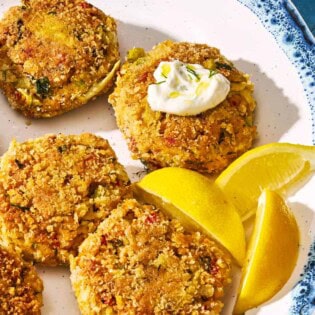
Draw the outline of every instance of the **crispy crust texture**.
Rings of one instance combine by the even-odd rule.
[[[133,199],[124,201],[111,215],[100,224],[96,232],[89,235],[80,247],[78,256],[71,259],[71,280],[82,314],[196,314],[207,314],[212,315],[219,314],[223,306],[220,299],[223,295],[224,287],[230,280],[230,258],[212,241],[198,232],[186,232],[177,220],[168,218],[158,209],[152,205],[142,204]]]
[[[13,252],[13,251],[0,246],[0,315],[39,315],[42,304],[42,297],[43,285],[41,280],[38,276],[34,267],[29,263],[27,263],[20,258],[18,254]]]
[[[119,73],[115,89],[109,99],[115,110],[118,125],[126,138],[134,159],[140,159],[151,169],[172,166],[183,167],[203,172],[218,172],[222,170],[237,157],[251,147],[256,134],[256,128],[253,124],[253,113],[256,103],[252,96],[253,86],[249,79],[248,75],[244,74],[236,69],[233,64],[221,55],[218,49],[200,44],[166,41],[159,44],[142,57],[125,63]],[[169,61],[176,59],[188,63],[200,64],[209,69],[215,69],[228,78],[231,83],[231,90],[226,99],[220,105],[196,116],[180,116],[152,111],[147,101],[147,91],[149,84],[154,83],[153,73],[161,61]]]
[[[23,0],[21,6],[11,8],[0,23],[0,86],[12,107],[22,112],[25,116],[38,118],[43,117],[53,117],[78,107],[84,104],[93,97],[108,90],[112,85],[114,76],[119,64],[119,54],[115,20],[83,0],[51,0],[47,1],[31,0]]]
[[[98,225],[122,199],[130,193],[129,179],[124,169],[117,161],[115,154],[106,140],[90,134],[72,136],[60,135],[50,135],[20,143],[13,141],[1,160],[0,193],[0,228],[2,241],[15,247],[16,251],[21,252],[24,258],[47,265],[67,264],[69,254],[76,254],[79,245],[89,233],[94,231]]]

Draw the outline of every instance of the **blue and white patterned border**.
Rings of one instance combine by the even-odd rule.
[[[301,279],[298,283],[293,290],[293,302],[291,306],[290,311],[292,315],[311,315],[315,313],[315,241],[312,245],[308,254],[309,258],[308,262],[306,266],[304,266],[304,271],[302,275],[301,274]]]
[[[315,41],[314,37],[306,25],[303,19],[294,5],[290,0],[237,0],[250,9],[260,20],[264,26],[275,38],[278,44],[296,68],[303,86],[311,112],[312,128],[312,141],[315,146],[315,50]],[[311,315],[315,313],[315,239],[310,249],[308,261],[304,268],[304,271],[299,282],[297,283],[292,292],[293,296],[290,311],[290,315]]]
[[[315,146],[315,62],[315,40],[304,21],[291,1],[287,0],[237,0],[250,9],[260,20],[264,26],[275,38],[279,46],[285,53],[289,59],[296,68],[303,86],[311,112],[312,117],[312,141]]]

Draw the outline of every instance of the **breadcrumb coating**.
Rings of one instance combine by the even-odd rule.
[[[179,222],[166,216],[157,207],[147,204],[142,204],[133,199],[127,199],[117,209],[112,211],[110,216],[101,223],[95,233],[89,235],[80,247],[78,257],[71,257],[71,280],[82,314],[177,314],[205,314],[212,315],[219,314],[223,306],[221,299],[224,292],[224,288],[230,281],[230,258],[218,246],[215,242],[198,232],[191,232],[185,231]]]
[[[39,315],[42,304],[42,297],[43,285],[41,280],[38,276],[35,269],[31,264],[24,261],[20,258],[18,254],[4,247],[0,246],[0,315]]]
[[[122,199],[130,193],[129,179],[124,169],[118,162],[115,154],[106,140],[91,134],[71,135],[59,135],[50,135],[20,143],[13,141],[1,160],[0,183],[0,238],[7,244],[12,244],[16,251],[21,252],[24,258],[47,265],[67,264],[69,254],[76,254],[79,245],[89,233],[94,231],[98,225],[117,205]]]
[[[119,65],[119,57],[118,44],[115,20],[84,0],[51,0],[47,1],[31,0],[23,0],[22,5],[11,8],[0,23],[0,84],[12,107],[22,112],[25,116],[38,118],[56,116],[83,105],[90,99],[106,91],[111,87],[115,73]]]
[[[159,44],[147,53],[140,49],[135,49],[128,53],[128,61],[122,67],[119,73],[114,92],[110,95],[109,100],[114,107],[118,125],[127,140],[133,158],[142,160],[150,169],[154,169],[169,166],[182,167],[208,173],[219,172],[240,155],[250,148],[256,135],[256,128],[253,124],[253,114],[256,104],[252,96],[253,88],[248,75],[244,74],[236,69],[231,62],[221,55],[218,49],[206,45],[181,42],[166,41]],[[226,99],[218,106],[195,116],[179,116],[151,110],[147,100],[147,87],[155,82],[153,73],[161,61],[170,61],[179,60],[185,63],[199,64],[208,69],[216,70],[227,78],[231,84],[231,89]]]

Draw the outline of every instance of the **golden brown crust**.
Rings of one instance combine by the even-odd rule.
[[[48,1],[24,0],[21,6],[11,8],[0,23],[0,85],[13,108],[18,110],[28,117],[50,117],[61,114],[84,104],[92,97],[108,90],[112,84],[114,73],[112,73],[108,81],[99,84],[111,71],[119,58],[118,45],[115,20],[83,0],[52,0]]]
[[[130,193],[128,177],[124,169],[117,161],[115,154],[106,140],[90,134],[72,136],[58,135],[50,135],[22,143],[12,142],[8,151],[2,158],[1,163],[0,194],[0,227],[4,241],[14,246],[17,251],[21,251],[24,257],[46,265],[67,264],[69,254],[76,254],[78,246],[89,233],[94,231],[98,225],[122,199],[126,195]]]
[[[186,232],[177,220],[168,218],[158,209],[151,205],[141,204],[133,199],[125,201],[112,211],[111,215],[100,224],[96,232],[89,235],[80,247],[78,256],[71,259],[71,280],[82,314],[197,314],[219,314],[224,304],[219,300],[223,295],[224,286],[229,283],[230,259],[218,247],[214,242],[198,232]]]
[[[10,250],[0,246],[0,315],[39,315],[42,304],[42,297],[43,285],[41,280],[38,276],[34,267],[29,263],[24,262],[17,254]]]
[[[253,124],[253,113],[255,106],[255,102],[252,96],[253,86],[246,75],[237,70],[233,65],[220,54],[219,50],[202,44],[180,43],[167,41],[159,44],[142,58],[125,63],[119,73],[114,92],[110,96],[109,100],[115,110],[118,125],[125,136],[134,158],[141,159],[151,169],[169,166],[179,166],[203,172],[217,172],[222,170],[233,160],[251,147],[256,134],[256,128]],[[227,77],[231,83],[231,90],[226,100],[216,107],[196,116],[180,116],[152,111],[147,101],[147,93],[148,85],[154,83],[153,73],[160,62],[177,59],[183,62],[200,64],[209,69],[215,69]]]

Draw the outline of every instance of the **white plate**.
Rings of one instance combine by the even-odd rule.
[[[143,47],[149,49],[155,44],[166,39],[205,43],[220,48],[222,53],[235,62],[238,68],[250,74],[255,86],[255,95],[258,104],[257,119],[259,138],[256,145],[272,142],[287,142],[311,145],[315,143],[313,79],[314,81],[314,52],[287,12],[288,1],[280,1],[228,0],[193,0],[170,1],[166,0],[137,1],[119,0],[112,1],[92,0],[90,2],[117,19],[121,54],[123,57],[127,50],[135,46]],[[0,153],[5,152],[11,139],[23,140],[40,136],[47,133],[70,133],[92,132],[106,137],[115,149],[121,163],[125,165],[129,174],[133,180],[137,180],[137,172],[142,169],[141,163],[130,159],[127,147],[116,125],[113,112],[107,102],[107,97],[103,96],[83,107],[56,118],[45,120],[29,120],[12,110],[4,97],[0,95]],[[314,235],[315,226],[314,217],[315,205],[313,197],[315,184],[314,177],[297,193],[289,199],[289,203],[296,216],[301,229],[301,250],[297,267],[288,283],[268,304],[245,314],[266,314],[271,315],[297,314],[310,315],[314,309],[314,254],[308,255]],[[65,268],[38,268],[45,284],[43,314],[52,315],[63,314],[74,315],[79,313],[69,280],[69,271]],[[235,286],[229,289],[225,298],[226,306],[222,314],[227,315],[231,314],[235,293]],[[10,1],[0,0],[0,14],[19,1]],[[306,264],[306,268],[303,274],[303,268]]]

